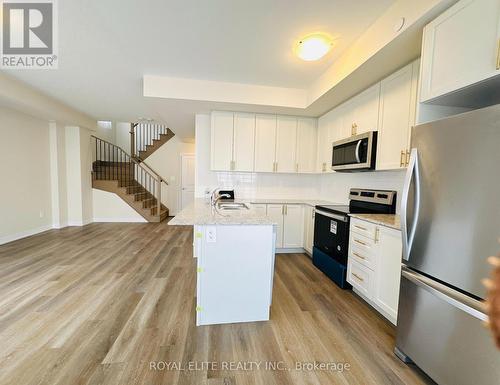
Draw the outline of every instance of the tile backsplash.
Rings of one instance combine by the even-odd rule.
[[[197,197],[200,192],[217,187],[225,189],[234,189],[237,198],[245,199],[258,198],[287,198],[291,199],[295,198],[314,197],[318,196],[318,180],[319,176],[314,174],[285,174],[234,172],[210,172],[205,178],[205,184],[197,189]]]
[[[348,194],[350,188],[359,188],[380,189],[393,190],[397,191],[397,211],[399,214],[399,209],[402,190],[404,182],[405,170],[399,170],[397,171],[384,171],[370,172],[348,173],[335,173],[320,175],[319,180],[319,198],[332,201],[338,203],[348,203]]]

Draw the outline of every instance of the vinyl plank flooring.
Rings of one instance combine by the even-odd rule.
[[[312,265],[310,258],[303,254],[277,255],[271,321],[197,327],[195,323],[196,261],[192,256],[192,226],[168,226],[165,222],[157,224],[96,223],[85,226],[55,230],[0,246],[0,385],[63,385],[70,384],[93,385],[276,385],[304,384],[417,385],[431,383],[419,371],[400,362],[393,354],[395,328],[351,292],[340,290]],[[342,371],[295,370],[296,362],[347,362],[351,369]],[[260,364],[248,370],[226,366],[237,362]],[[161,363],[170,364],[172,368],[152,369],[151,364]],[[187,370],[188,363],[196,363],[198,370]],[[185,370],[175,370],[174,362]]]

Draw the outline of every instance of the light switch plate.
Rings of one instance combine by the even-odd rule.
[[[206,230],[206,239],[208,243],[215,243],[217,234],[216,233],[216,227],[214,226],[208,226]]]

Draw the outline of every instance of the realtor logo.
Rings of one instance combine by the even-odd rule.
[[[54,0],[42,0],[30,2],[15,0],[2,0],[2,35],[1,68],[34,69],[57,69],[57,64],[57,28],[56,5]]]

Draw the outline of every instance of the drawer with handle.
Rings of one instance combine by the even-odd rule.
[[[352,259],[358,262],[372,270],[374,270],[376,263],[376,253],[372,250],[367,250],[352,242],[351,243],[349,249],[349,259]]]
[[[356,233],[352,233],[352,231],[349,237],[350,248],[354,247],[362,251],[366,254],[375,254],[377,245],[374,240],[358,234]]]
[[[372,288],[373,278],[374,272],[365,266],[352,259],[350,259],[348,263],[347,281],[356,289],[360,291],[363,295],[369,299],[371,299],[372,295]]]
[[[350,229],[352,233],[355,233],[364,236],[373,240],[375,240],[377,231],[377,225],[374,224],[369,222],[363,221],[352,217],[351,222]]]

